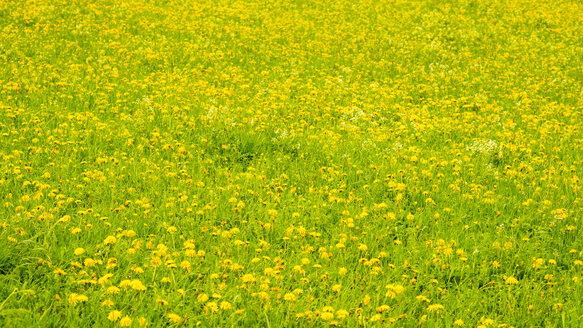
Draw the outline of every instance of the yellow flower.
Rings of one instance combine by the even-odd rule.
[[[125,327],[127,327],[131,325],[132,324],[132,320],[129,316],[125,316],[119,321],[120,326]]]
[[[76,304],[85,302],[89,299],[88,298],[87,296],[75,293],[73,293],[69,295],[68,300],[71,305],[76,305]]]
[[[181,321],[182,319],[182,317],[177,314],[173,313],[171,313],[167,315],[167,316],[170,322],[175,323],[177,323]]]
[[[387,305],[382,305],[376,308],[376,310],[377,312],[381,313],[383,312],[391,309],[391,307]]]
[[[119,288],[114,286],[111,286],[107,288],[107,293],[112,294],[119,294],[120,290]]]
[[[506,278],[505,279],[505,284],[510,285],[514,284],[518,284],[518,280],[516,278],[512,277],[508,277]]]
[[[340,284],[337,284],[333,286],[332,289],[335,292],[340,292],[340,291],[342,287]]]
[[[256,280],[256,278],[251,274],[245,274],[241,279],[242,281],[246,283],[251,282],[255,282]]]
[[[114,310],[110,312],[108,316],[108,320],[113,321],[115,321],[121,318],[122,314],[121,312],[117,310]]]
[[[458,319],[454,321],[454,325],[458,326],[462,326],[464,325],[464,321],[462,319]]]
[[[324,312],[322,313],[321,313],[320,317],[322,318],[320,319],[326,320],[330,320],[334,318],[334,314],[331,312]]]
[[[427,310],[430,312],[435,312],[440,310],[444,310],[445,309],[443,305],[439,304],[432,304],[428,306]]]
[[[291,301],[291,302],[295,302],[297,299],[296,295],[292,293],[288,293],[284,295],[284,300]]]
[[[146,318],[142,317],[141,316],[138,320],[138,325],[142,327],[143,325],[143,327],[147,326],[148,322]]]
[[[347,310],[341,309],[337,311],[336,312],[337,317],[341,319],[346,317],[350,314],[349,313]]]
[[[212,312],[210,313],[214,313],[218,312],[218,306],[216,302],[208,302],[205,306],[205,312],[208,311]]]
[[[83,248],[77,248],[74,250],[74,254],[78,256],[81,255],[85,253],[85,249]]]
[[[394,298],[399,294],[403,293],[405,289],[402,285],[398,284],[390,284],[385,287],[388,289],[388,290],[385,297]]]
[[[131,288],[138,291],[142,291],[146,290],[146,286],[144,286],[142,282],[140,280],[136,279],[134,280],[132,280],[130,284]]]
[[[369,321],[374,322],[379,321],[382,317],[382,315],[378,314],[376,314],[372,316]]]
[[[91,267],[93,266],[98,262],[96,261],[95,260],[91,258],[88,258],[84,260],[84,265],[88,267]]]
[[[207,301],[209,298],[209,296],[207,294],[203,293],[198,295],[197,300],[202,303]]]
[[[98,283],[103,284],[104,284],[108,283],[110,278],[113,277],[113,274],[109,273],[107,274],[106,274],[102,277],[98,279]]]
[[[228,310],[232,308],[232,307],[231,303],[227,302],[228,301],[224,301],[220,303],[220,308],[224,310]]]
[[[125,279],[127,280],[122,280],[119,285],[121,288],[130,287],[131,285],[131,280],[129,280]]]
[[[63,270],[59,268],[58,268],[54,270],[53,273],[61,275],[66,275],[66,272]]]
[[[114,244],[117,240],[115,236],[109,235],[111,236],[106,237],[103,243],[105,245],[110,245]]]
[[[157,298],[155,302],[158,303],[163,304],[161,305],[166,305],[169,303],[165,300],[160,298]]]
[[[101,306],[113,306],[114,304],[114,303],[111,299],[108,299],[104,300],[101,304]]]

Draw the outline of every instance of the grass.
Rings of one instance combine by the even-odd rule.
[[[576,2],[546,1],[266,1],[78,1],[0,1],[0,326],[13,327],[163,327],[318,327],[322,326],[409,327],[579,327],[582,316],[583,240],[579,237],[581,226],[583,144],[582,5]]]

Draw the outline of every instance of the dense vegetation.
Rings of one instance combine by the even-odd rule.
[[[583,314],[583,241],[581,237],[583,138],[583,5],[580,1],[474,0],[412,1],[232,1],[140,0],[120,1],[8,0],[0,2],[0,327],[56,326],[79,327],[133,326],[274,327],[366,326],[427,327],[579,327]]]

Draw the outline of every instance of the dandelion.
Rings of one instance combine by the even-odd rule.
[[[112,310],[114,311],[110,311],[108,315],[108,320],[112,321],[116,321],[120,318],[122,317],[122,312],[117,310]]]
[[[394,298],[399,294],[403,293],[405,290],[405,289],[402,285],[398,284],[390,284],[385,287],[387,288],[386,297],[393,298]]]
[[[442,310],[446,309],[445,308],[443,305],[439,304],[432,304],[428,306],[427,309],[430,312],[436,312]]]
[[[256,280],[256,278],[251,274],[246,274],[240,279],[245,283],[255,282]]]
[[[103,243],[105,245],[111,245],[115,243],[116,243],[117,240],[115,236],[111,236],[111,235],[107,237],[106,237]]]
[[[119,321],[120,326],[125,327],[131,326],[132,322],[133,322],[131,318],[129,316],[125,316]]]
[[[83,303],[87,301],[88,301],[88,297],[84,295],[75,293],[73,293],[69,295],[68,300],[70,304],[74,306],[78,304],[79,303]]]
[[[167,315],[168,320],[172,323],[176,323],[181,322],[182,318],[182,317],[177,314],[173,313],[171,313]]]
[[[343,309],[340,309],[336,311],[336,316],[340,319],[346,318],[349,314],[349,312]]]
[[[284,295],[284,300],[292,302],[295,302],[297,299],[296,295],[292,293],[288,293]]]
[[[91,267],[95,265],[98,262],[95,260],[90,258],[86,258],[84,261],[84,265],[87,267]]]
[[[218,306],[216,302],[207,302],[205,306],[205,312],[209,312],[214,313],[218,312],[219,307]]]
[[[210,297],[206,294],[204,293],[197,295],[197,300],[202,303],[206,302],[209,298]]]
[[[505,284],[510,285],[514,285],[518,284],[518,280],[516,278],[512,277],[508,277],[506,278],[505,279]]]

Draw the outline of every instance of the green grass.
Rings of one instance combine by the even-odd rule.
[[[583,144],[582,5],[576,2],[544,1],[257,1],[9,1],[0,2],[0,327],[200,326],[205,327],[386,327],[578,327],[582,318],[583,241],[581,237]]]

